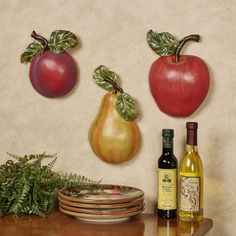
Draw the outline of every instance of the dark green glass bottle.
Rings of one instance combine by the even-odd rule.
[[[177,176],[178,162],[173,152],[173,146],[174,130],[170,129],[162,129],[163,143],[163,151],[158,161],[158,216],[162,218],[175,218],[177,215]]]

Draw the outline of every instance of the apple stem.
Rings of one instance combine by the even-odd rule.
[[[189,41],[192,41],[199,42],[200,39],[200,35],[194,34],[192,35],[190,35],[185,37],[181,40],[179,41],[179,45],[176,50],[175,57],[176,64],[177,63],[179,63],[180,59],[180,52],[185,44]]]
[[[42,44],[44,48],[42,52],[40,53],[42,54],[47,50],[49,50],[48,41],[47,39],[42,36],[38,35],[33,29],[32,35],[31,33],[31,37],[32,37],[42,43]]]
[[[124,92],[122,88],[115,82],[109,78],[107,77],[106,76],[103,80],[106,82],[110,83],[113,87],[115,95],[117,92],[118,90],[119,92],[122,93]]]

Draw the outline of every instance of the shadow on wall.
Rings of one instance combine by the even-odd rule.
[[[226,216],[226,212],[225,204],[222,204],[222,193],[226,191],[224,191],[225,186],[224,175],[224,171],[218,171],[222,165],[222,160],[219,154],[219,149],[221,145],[219,138],[216,136],[211,138],[211,142],[209,146],[210,148],[207,150],[208,156],[205,157],[205,166],[211,167],[206,170],[205,169],[204,196],[204,212],[205,212],[204,216],[212,218],[214,226],[212,231],[215,233],[211,234],[215,236],[229,235],[231,234],[227,234],[227,226],[228,220]]]

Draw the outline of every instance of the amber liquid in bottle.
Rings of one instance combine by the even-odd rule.
[[[170,129],[162,129],[163,143],[163,151],[158,161],[158,207],[157,212],[159,217],[167,219],[171,218],[175,218],[177,215],[177,173],[178,165],[177,160],[173,153],[173,144],[174,130]]]
[[[180,166],[180,170],[179,183],[180,181],[179,190],[179,219],[183,221],[192,222],[197,222],[203,220],[203,168],[201,159],[198,152],[197,139],[197,132],[198,124],[195,122],[189,122],[186,124],[187,132],[186,152],[181,162]]]

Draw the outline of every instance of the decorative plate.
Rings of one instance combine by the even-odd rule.
[[[84,213],[80,213],[72,211],[67,210],[61,207],[59,207],[59,210],[64,213],[75,217],[78,219],[86,221],[101,222],[108,222],[123,221],[129,219],[129,217],[137,215],[143,211],[145,209],[143,208],[134,212],[126,213],[119,214],[119,213],[112,215],[104,215],[106,214],[101,215],[89,214]]]
[[[72,211],[80,213],[87,213],[97,215],[110,215],[128,213],[137,211],[143,208],[144,208],[144,204],[142,204],[138,206],[131,207],[125,208],[107,209],[91,209],[81,208],[65,205],[64,204],[60,202],[59,205],[61,207],[66,210]]]
[[[61,196],[58,197],[59,202],[60,202],[66,205],[71,206],[83,208],[96,209],[110,209],[121,208],[133,206],[137,206],[141,204],[143,204],[144,199],[142,198],[144,197],[139,198],[129,202],[119,203],[103,204],[95,203],[83,203],[71,201],[66,200]]]
[[[137,199],[143,196],[144,192],[140,189],[127,186],[115,185],[105,185],[100,184],[95,187],[89,189],[89,185],[84,187],[81,190],[81,187],[73,187],[65,188],[60,191],[59,192],[59,196],[66,200],[71,201],[77,202],[94,203],[106,204],[117,203],[129,202],[133,200]]]

